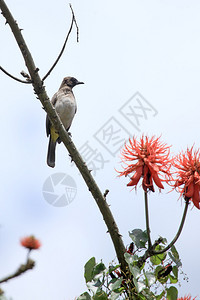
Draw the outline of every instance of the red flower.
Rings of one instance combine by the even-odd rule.
[[[29,249],[29,250],[38,249],[39,249],[41,245],[40,241],[33,236],[28,236],[30,237],[26,237],[22,238],[20,242],[22,246]]]
[[[181,196],[183,196],[193,202],[194,205],[199,209],[200,209],[200,155],[199,150],[193,150],[193,146],[191,149],[187,149],[187,151],[185,152],[180,153],[175,159],[175,167],[179,170],[177,171],[176,172],[177,177],[175,180],[174,187],[178,189],[181,194]]]
[[[178,300],[191,300],[191,296],[187,295],[189,296],[182,297],[177,299]],[[197,299],[195,298],[197,297],[193,298],[193,300]]]
[[[150,138],[146,136],[142,136],[138,142],[134,136],[132,140],[130,138],[129,141],[130,145],[125,144],[125,145],[121,152],[122,156],[122,161],[127,165],[122,172],[119,172],[121,176],[125,175],[126,176],[134,172],[133,176],[131,177],[131,181],[126,186],[134,186],[136,187],[140,179],[143,178],[142,182],[142,186],[145,191],[150,190],[154,192],[153,181],[160,189],[164,189],[162,181],[168,182],[168,179],[164,179],[159,177],[161,172],[166,175],[170,176],[171,159],[169,157],[170,149],[171,148],[164,143],[160,142],[160,137],[156,138],[154,136]]]

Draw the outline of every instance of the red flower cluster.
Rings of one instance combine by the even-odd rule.
[[[195,151],[192,146],[192,148],[187,150],[185,153],[183,152],[178,155],[175,159],[175,163],[174,161],[175,166],[178,170],[176,172],[177,177],[175,180],[174,187],[178,189],[182,197],[183,196],[187,199],[191,200],[198,209],[200,209],[200,154],[199,150]]]
[[[22,238],[20,242],[22,246],[30,250],[36,249],[35,250],[40,248],[41,244],[40,241],[33,236],[28,236],[30,237],[26,237]]]
[[[142,136],[138,142],[134,136],[133,139],[129,139],[129,145],[125,144],[125,145],[121,152],[122,156],[122,161],[128,166],[124,167],[124,171],[120,172],[119,176],[128,175],[134,173],[130,181],[126,186],[134,186],[136,187],[140,179],[143,178],[142,182],[142,186],[145,191],[150,190],[154,192],[153,181],[160,189],[164,189],[162,181],[168,182],[169,178],[168,180],[165,175],[170,176],[171,159],[169,157],[170,147],[160,141],[160,137],[156,138],[154,136],[150,138],[146,136]],[[164,173],[165,179],[158,176],[162,175],[159,173]]]

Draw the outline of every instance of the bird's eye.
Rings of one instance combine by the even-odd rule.
[[[76,84],[76,79],[74,78],[72,78],[72,83],[75,84]]]

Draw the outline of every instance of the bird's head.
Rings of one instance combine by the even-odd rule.
[[[71,77],[65,77],[63,80],[60,88],[65,87],[63,86],[67,86],[71,88],[72,88],[77,85],[80,84],[84,84],[84,82],[81,82],[76,79],[77,78]]]

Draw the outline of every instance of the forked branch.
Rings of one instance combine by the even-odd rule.
[[[17,42],[22,54],[29,72],[32,83],[34,90],[42,104],[57,132],[58,132],[61,139],[80,172],[88,188],[96,202],[102,214],[104,220],[106,224],[114,246],[122,271],[126,272],[127,264],[124,257],[124,254],[126,250],[124,245],[116,223],[114,219],[111,211],[103,195],[86,165],[76,148],[69,135],[65,129],[59,117],[51,103],[46,92],[43,82],[39,75],[39,69],[35,65],[34,61],[30,52],[27,46],[20,30],[17,24],[4,1],[5,0],[0,0],[0,8],[2,11],[2,13],[10,27]],[[75,20],[73,14],[73,23]]]

